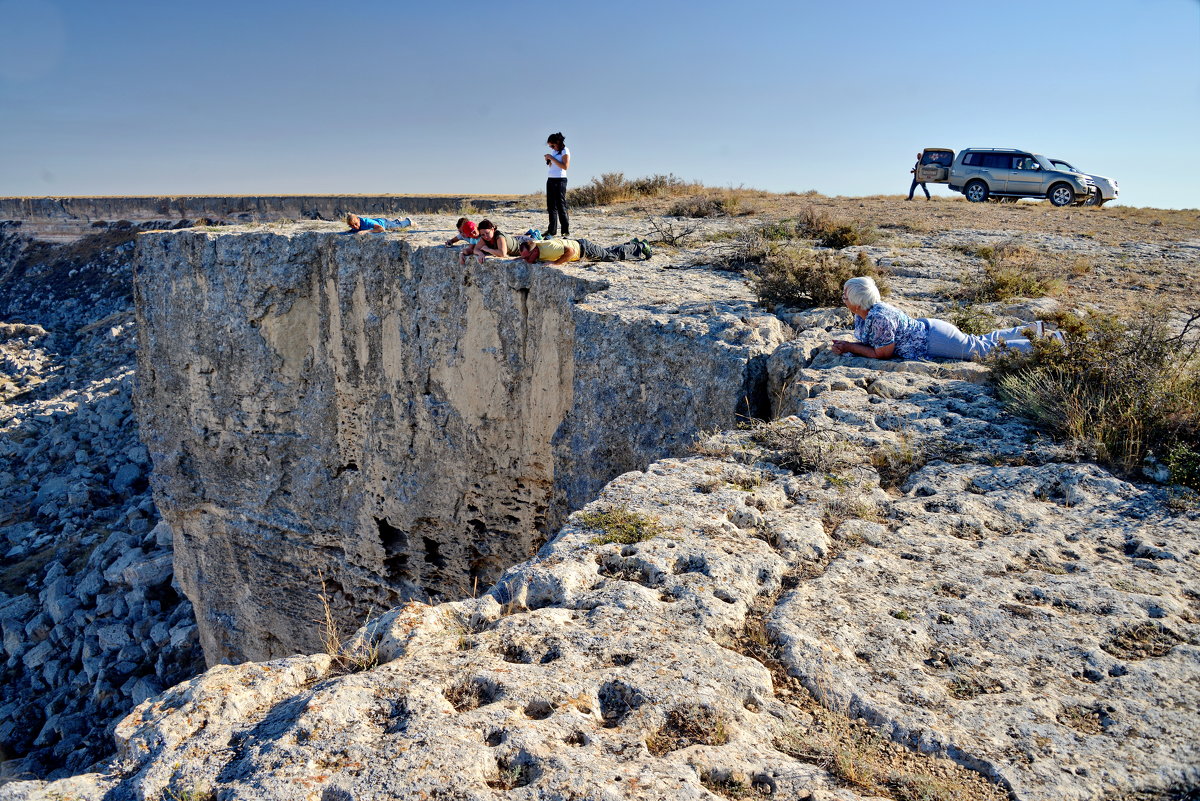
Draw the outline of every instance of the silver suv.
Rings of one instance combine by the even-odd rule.
[[[960,152],[951,165],[948,176],[949,188],[963,193],[970,202],[982,202],[992,198],[1014,202],[1021,198],[1046,198],[1055,206],[1065,206],[1085,203],[1096,191],[1094,183],[1087,175],[1062,169],[1054,165],[1048,157],[1014,149],[990,148],[969,148]]]

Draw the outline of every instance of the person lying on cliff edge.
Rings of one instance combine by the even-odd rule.
[[[467,243],[459,255],[459,264],[465,264],[467,256],[472,255],[480,242],[479,232],[476,223],[465,217],[461,217],[456,223],[457,234],[444,244],[448,247],[452,247],[460,241]]]
[[[390,229],[411,227],[412,223],[411,218],[395,219],[390,219],[361,216],[349,212],[344,218],[352,233],[380,232]]]
[[[534,240],[522,241],[520,245],[520,257],[528,263],[541,261],[556,264],[562,264],[569,261],[605,261],[631,260],[635,258],[649,259],[653,255],[650,246],[644,240],[638,239],[605,248],[584,239],[563,239]]]
[[[474,250],[476,256],[481,264],[487,255],[499,258],[511,258],[520,256],[520,246],[522,241],[530,241],[530,237],[503,233],[497,229],[491,221],[485,219],[478,224],[479,241]]]
[[[982,358],[1001,346],[1027,353],[1033,350],[1031,335],[1038,337],[1050,336],[1065,344],[1061,331],[1046,334],[1042,320],[1020,327],[999,330],[983,335],[971,335],[963,332],[952,323],[934,318],[912,318],[897,308],[881,301],[878,288],[871,277],[855,277],[844,282],[843,303],[854,314],[854,333],[858,341],[833,340],[831,348],[835,354],[849,354],[878,359],[900,358],[920,360],[932,358],[967,360]]]

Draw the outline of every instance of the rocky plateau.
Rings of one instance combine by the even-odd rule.
[[[637,262],[531,265],[505,260],[461,263],[444,243],[458,214],[413,213],[412,231],[352,236],[321,220],[153,230],[158,222],[113,224],[72,244],[43,245],[15,226],[0,228],[0,531],[5,549],[0,604],[5,670],[0,725],[7,775],[0,799],[714,799],[982,799],[1176,801],[1200,796],[1200,514],[1170,506],[1166,487],[1119,478],[1007,413],[978,363],[882,362],[832,355],[826,344],[849,324],[842,310],[760,307],[743,275],[713,268],[722,233],[748,223],[728,218],[689,221],[711,236]],[[1107,243],[1041,230],[931,225],[848,250],[890,270],[894,302],[916,315],[945,312],[944,285],[980,271],[968,248],[1016,240],[1054,260],[1192,262],[1198,239],[1162,237]],[[603,245],[645,233],[651,217],[595,209],[572,217],[579,232]],[[1001,322],[1030,321],[1055,305],[1046,299],[989,305]],[[489,212],[506,231],[538,226],[541,212],[516,206]]]

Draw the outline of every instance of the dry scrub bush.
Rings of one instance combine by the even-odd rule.
[[[781,305],[798,308],[840,306],[844,282],[855,276],[869,276],[875,279],[882,293],[887,293],[884,271],[878,267],[861,251],[853,261],[840,253],[790,246],[774,249],[766,256],[753,279],[753,286],[760,303],[767,306]]]
[[[820,246],[838,249],[858,245],[870,245],[880,240],[880,234],[875,228],[853,221],[835,217],[824,211],[812,206],[808,206],[801,210],[796,220],[796,229],[801,235],[814,239]]]
[[[718,236],[722,242],[711,257],[712,263],[719,268],[742,272],[753,271],[752,281],[760,303],[768,306],[781,305],[798,308],[841,305],[842,286],[847,279],[857,276],[869,276],[876,279],[882,293],[887,294],[889,290],[884,279],[884,272],[861,251],[853,260],[840,253],[827,250],[816,250],[797,241],[820,230],[822,225],[833,225],[810,207],[798,220],[781,220]]]
[[[1009,242],[993,247],[982,247],[975,253],[986,262],[983,282],[965,276],[960,279],[961,286],[956,293],[960,299],[973,303],[1007,300],[1016,297],[1034,298],[1059,294],[1064,288],[1064,284],[1055,274],[1058,270],[1047,255],[1014,242]]]
[[[1000,327],[995,316],[981,309],[972,303],[958,305],[950,313],[949,320],[962,331],[967,334],[980,335],[995,331]]]
[[[667,213],[669,216],[695,218],[705,218],[743,216],[754,213],[754,208],[743,204],[742,200],[737,194],[728,193],[724,194],[702,195],[685,198],[675,203]]]
[[[1052,339],[1035,340],[1033,353],[1027,356],[1007,350],[994,359],[993,379],[998,385],[1000,397],[1015,413],[1056,434],[1093,450],[1097,460],[1132,475],[1151,453],[1168,462],[1174,482],[1200,490],[1200,397],[1200,311],[1195,311],[1178,332],[1169,331],[1164,313],[1148,312],[1132,322],[1124,322],[1110,315],[1092,315],[1084,318],[1063,314],[1058,321],[1070,344],[1065,349]]]
[[[647,223],[650,229],[649,237],[653,243],[676,247],[682,246],[697,232],[698,228],[696,224],[677,223],[665,220],[648,218]]]
[[[752,441],[770,452],[766,459],[796,473],[816,472],[830,474],[837,474],[847,469],[860,468],[868,459],[859,446],[848,441],[834,430],[825,428],[808,421],[790,419],[760,426],[751,435]]]
[[[671,174],[665,175],[656,175],[634,179],[626,179],[623,173],[604,173],[586,185],[568,191],[568,205],[578,207],[602,206],[641,198],[660,197],[689,194],[701,188],[700,184],[687,182]]]

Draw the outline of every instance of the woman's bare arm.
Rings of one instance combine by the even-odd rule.
[[[833,340],[832,349],[837,354],[849,353],[867,358],[886,359],[893,357],[895,349],[895,342],[876,348],[860,343],[841,340]]]

